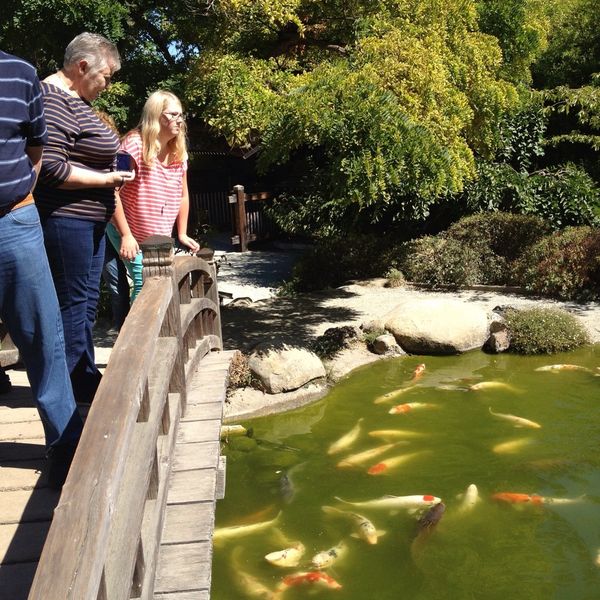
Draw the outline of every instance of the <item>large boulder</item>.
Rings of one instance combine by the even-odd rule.
[[[323,363],[316,354],[305,348],[291,346],[285,343],[275,344],[268,343],[258,346],[249,357],[248,364],[253,375],[259,379],[265,391],[272,394],[298,389],[311,381],[326,377],[326,372]]]
[[[392,333],[402,348],[407,352],[415,354],[455,354],[482,347],[488,337],[488,315],[484,310],[466,302],[441,298],[408,301],[396,307],[385,317],[385,328]]]

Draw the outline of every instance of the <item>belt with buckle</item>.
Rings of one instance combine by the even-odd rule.
[[[19,208],[21,208],[34,203],[34,198],[31,192],[28,196],[5,207],[0,208],[0,218],[5,216],[9,213]]]

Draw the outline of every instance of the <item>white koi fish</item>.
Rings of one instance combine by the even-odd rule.
[[[241,547],[236,547],[232,555],[231,561],[235,574],[232,578],[236,586],[246,597],[257,598],[260,600],[278,600],[280,596],[279,592],[270,589],[266,586],[256,577],[244,571],[239,567],[240,559]]]
[[[398,445],[399,442],[385,444],[356,454],[354,454],[349,456],[337,463],[337,468],[347,468],[356,467],[361,465],[388,451],[390,449]]]
[[[600,567],[600,549],[598,549],[596,553],[595,561],[594,561],[596,566]]]
[[[311,564],[318,569],[325,569],[329,567],[346,554],[348,548],[345,542],[341,541],[339,544],[327,550],[317,553],[311,560]]]
[[[305,552],[305,546],[299,541],[294,543],[289,547],[282,550],[269,553],[264,557],[266,561],[274,565],[282,567],[297,567],[300,561]]]
[[[459,508],[459,512],[465,512],[472,509],[480,500],[478,489],[475,484],[470,484],[467,489],[463,496],[463,500]]]
[[[220,431],[220,439],[223,440],[227,439],[228,437],[239,436],[243,436],[248,434],[248,430],[244,426],[240,425],[222,425]]]
[[[371,466],[367,472],[370,475],[378,475],[385,474],[418,456],[427,453],[424,451],[418,451],[420,452],[415,452],[388,458]]]
[[[213,542],[218,543],[230,539],[255,533],[273,527],[279,518],[281,511],[274,519],[251,524],[237,525],[215,529],[213,536]]]
[[[352,521],[356,530],[352,535],[367,542],[369,544],[377,544],[378,538],[386,533],[382,531],[377,531],[372,522],[367,518],[357,513],[342,510],[329,506],[322,506],[322,510],[327,514],[334,515],[348,519]]]
[[[389,414],[405,414],[414,410],[419,409],[430,408],[436,405],[430,403],[414,402],[411,402],[402,404],[393,407],[389,410]]]
[[[396,439],[407,438],[422,437],[426,435],[421,432],[416,432],[408,430],[390,429],[385,430],[375,430],[368,433],[369,436],[384,439],[389,439],[391,440]]]
[[[552,365],[548,365],[536,368],[535,371],[540,372],[552,372],[556,373],[562,371],[568,370],[569,371],[582,371],[590,373],[593,371],[586,367],[578,365],[570,364],[554,364]]]
[[[541,426],[539,423],[520,417],[510,414],[496,413],[491,410],[491,407],[489,407],[490,414],[500,419],[502,419],[512,423],[516,427],[541,428]]]
[[[379,396],[374,400],[374,404],[379,404],[384,403],[388,401],[394,400],[396,398],[417,387],[419,387],[415,385],[411,385],[409,386],[400,388]]]
[[[533,440],[530,438],[520,438],[518,439],[512,440],[500,443],[493,446],[492,451],[498,454],[507,454],[516,452],[520,450],[526,446],[532,443]]]
[[[361,429],[361,425],[363,418],[361,417],[357,422],[355,426],[349,431],[332,444],[329,448],[328,453],[330,455],[338,453],[346,449],[356,441],[360,434]]]
[[[468,390],[475,391],[479,391],[493,389],[500,389],[508,391],[517,391],[514,387],[504,382],[496,381],[483,381],[470,386]]]
[[[338,497],[334,497],[340,502],[355,506],[367,508],[392,510],[401,509],[421,509],[430,507],[441,502],[441,498],[436,497],[432,495],[414,495],[402,496],[386,495],[380,498],[370,500],[355,502],[351,502]]]

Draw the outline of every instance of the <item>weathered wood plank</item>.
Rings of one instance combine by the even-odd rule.
[[[134,429],[112,521],[108,553],[105,566],[105,580],[108,598],[124,598],[130,590],[134,571],[136,554],[140,533],[145,501],[148,495],[148,487],[156,453],[156,445],[169,386],[171,371],[175,362],[178,348],[177,338],[158,338],[155,348],[153,364],[148,383],[148,417],[146,422],[138,422]]]
[[[16,441],[20,439],[44,439],[45,437],[41,420],[37,419],[35,421],[31,421],[15,423],[0,423],[0,442],[7,441]]]
[[[47,520],[51,520],[55,506],[57,505],[59,497],[59,492],[47,488],[40,489],[9,491],[2,492],[0,506],[0,523],[16,523],[30,521]]]
[[[220,440],[220,433],[221,423],[220,419],[215,419],[213,420],[194,421],[186,422],[182,422],[180,426],[177,441],[179,443],[188,443]]]
[[[210,600],[210,592],[206,590],[198,590],[194,591],[179,592],[164,594],[158,594],[154,596],[154,600]]]
[[[216,479],[216,469],[203,469],[188,471],[172,472],[168,498],[168,505],[190,502],[207,501],[211,501],[215,499]]]
[[[217,500],[221,500],[225,497],[226,481],[226,456],[220,456],[219,459],[216,474],[216,484],[215,495]]]
[[[0,565],[0,590],[2,593],[2,599],[11,600],[27,600],[29,591],[37,565],[36,561],[29,563],[20,563],[5,565]]]
[[[0,492],[8,490],[28,489],[36,487],[44,487],[47,482],[47,472],[45,459],[32,460],[34,461],[3,462],[0,466]]]
[[[29,562],[38,560],[50,525],[50,521],[29,523],[9,524],[0,525],[0,563],[6,563]]]
[[[209,468],[216,468],[218,465],[218,461],[220,453],[220,442],[216,441],[211,441],[207,442],[199,442],[180,444],[176,446],[173,462],[173,472],[179,471]]]
[[[223,403],[219,401],[215,402],[209,402],[200,404],[188,403],[186,414],[181,420],[183,422],[204,420],[221,419],[223,412]]]
[[[161,545],[157,577],[155,588],[155,593],[175,592],[181,590],[208,590],[210,586],[212,548],[209,542],[174,545]]]
[[[175,504],[167,506],[164,530],[162,540],[162,544],[187,543],[209,540],[214,528],[214,515],[215,505],[213,501],[206,502],[194,502],[186,504]]]
[[[25,422],[29,422],[39,420],[39,414],[36,408],[30,407],[16,407],[0,406],[0,424],[7,424]]]

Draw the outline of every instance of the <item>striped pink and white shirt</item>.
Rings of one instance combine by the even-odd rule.
[[[127,221],[132,234],[139,244],[152,235],[162,235],[171,236],[174,224],[180,208],[183,191],[183,182],[184,174],[187,169],[187,161],[175,162],[165,166],[155,158],[153,166],[149,166],[143,161],[142,152],[142,140],[139,132],[133,132],[123,139],[120,150],[130,153],[135,162],[136,178],[121,188],[119,193]]]

